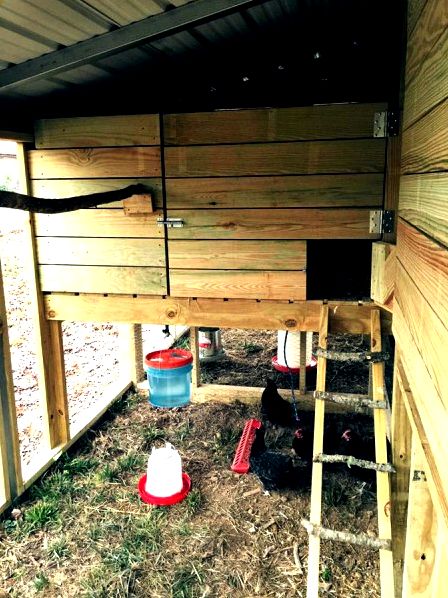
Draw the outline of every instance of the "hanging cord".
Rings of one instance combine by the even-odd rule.
[[[293,407],[294,415],[295,419],[298,425],[300,423],[300,419],[298,415],[297,404],[294,389],[294,376],[287,362],[286,353],[286,347],[289,331],[287,330],[285,335],[283,351],[284,355],[284,361],[290,377],[291,393]]]

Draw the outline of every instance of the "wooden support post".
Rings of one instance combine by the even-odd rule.
[[[43,298],[39,283],[36,252],[33,216],[26,212],[23,216],[23,225],[25,232],[22,250],[24,267],[28,269],[27,276],[27,282],[30,288],[31,310],[33,317],[36,342],[37,374],[44,421],[44,435],[47,446],[53,448],[70,440],[68,405],[65,386],[65,371],[62,344],[62,332],[60,323],[55,326],[45,318]],[[17,143],[17,155],[19,170],[20,191],[29,195],[30,191],[25,150],[24,145]]]
[[[389,474],[385,472],[376,472],[377,486],[378,528],[380,538],[384,540],[391,540],[391,506]],[[374,409],[375,453],[377,463],[384,463],[388,461],[387,448],[387,421],[385,409]],[[380,580],[381,596],[385,598],[393,595],[393,566],[392,551],[381,549],[380,554]],[[372,375],[372,400],[381,402],[385,400],[384,385],[384,362],[371,363]],[[382,351],[380,311],[375,309],[371,313],[371,350],[373,353]]]
[[[309,539],[308,574],[307,585],[307,598],[317,598],[319,593],[319,572],[320,550],[320,538],[310,534]],[[313,462],[312,469],[312,480],[310,514],[310,524],[321,526],[323,464],[318,462]],[[313,450],[313,456],[323,452],[325,401],[320,399],[316,399]],[[325,350],[327,347],[327,340],[329,312],[328,305],[322,305],[319,329],[319,346]],[[317,372],[316,391],[325,391],[327,361],[325,357],[318,357]]]
[[[192,384],[193,389],[197,389],[201,384],[201,374],[199,352],[198,327],[190,327],[190,349],[193,356]]]
[[[433,505],[426,477],[424,456],[418,437],[414,434],[412,442],[411,478],[409,490],[409,499],[408,518],[403,585],[403,595],[407,597],[416,596],[424,598],[430,598],[443,595],[433,593],[433,584],[435,577],[433,573],[437,550],[447,550],[444,546],[437,547],[438,526],[437,515]]]
[[[1,263],[0,264],[0,507],[19,494],[22,490],[22,480],[20,452],[12,372],[7,321],[2,280]]]
[[[120,326],[120,363],[119,365],[124,377],[128,377],[135,385],[145,378],[145,372],[143,366],[143,352],[142,329],[141,324],[125,324]]]
[[[399,354],[396,351],[393,390],[391,432],[392,462],[397,472],[391,479],[391,499],[392,513],[391,517],[392,529],[392,542],[394,573],[395,597],[398,598],[402,596],[403,569],[405,553],[408,498],[410,471],[412,431],[398,380],[398,368]]]

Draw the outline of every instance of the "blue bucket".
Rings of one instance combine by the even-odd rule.
[[[186,405],[190,402],[191,394],[191,376],[193,356],[190,352],[182,349],[168,349],[149,353],[145,359],[145,364],[149,387],[149,403],[156,407],[169,408],[181,407]]]

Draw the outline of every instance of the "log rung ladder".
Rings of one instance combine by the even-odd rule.
[[[385,398],[384,375],[384,362],[388,357],[387,353],[382,351],[380,313],[378,309],[371,309],[371,352],[345,353],[327,350],[327,341],[329,318],[328,305],[323,305],[320,320],[316,391],[314,395],[316,400],[314,429],[310,519],[301,522],[309,534],[309,544],[307,598],[317,598],[319,594],[320,554],[320,539],[344,542],[366,546],[380,551],[380,585],[382,598],[393,596],[393,563],[391,547],[390,492],[389,473],[395,472],[393,466],[388,463],[387,448],[387,402]],[[379,537],[375,538],[362,534],[354,534],[329,529],[322,527],[322,503],[323,463],[332,461],[342,462],[376,470],[377,482],[377,500]],[[373,410],[375,442],[375,462],[364,461],[340,455],[327,455],[323,454],[325,406],[326,401],[341,403],[351,407],[354,411],[364,413]],[[369,363],[372,386],[372,396],[343,393],[335,393],[325,392],[327,359],[365,363]]]

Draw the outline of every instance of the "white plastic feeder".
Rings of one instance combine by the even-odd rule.
[[[273,358],[273,366],[279,371],[286,373],[290,372],[294,373],[298,373],[300,369],[301,356],[300,351],[300,332],[282,331],[278,331],[278,341],[277,356]],[[314,367],[316,362],[312,355],[312,344],[313,332],[306,332],[306,368]],[[285,344],[285,336],[286,338],[286,347]]]
[[[188,494],[190,487],[190,480],[188,476],[182,472],[182,463],[180,454],[170,443],[166,442],[164,447],[159,448],[153,447],[148,460],[147,471],[146,475],[140,479],[139,488],[141,498],[146,502],[157,505],[165,505],[174,504],[181,501]]]

